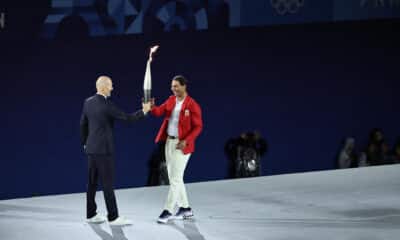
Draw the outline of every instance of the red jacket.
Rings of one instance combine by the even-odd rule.
[[[195,149],[195,141],[201,132],[203,126],[201,109],[198,103],[193,99],[187,95],[183,103],[179,118],[179,124],[178,128],[179,140],[185,140],[187,144],[183,151],[184,154],[193,153]],[[170,96],[162,105],[153,107],[151,112],[154,116],[158,117],[165,116],[155,141],[157,142],[166,140],[168,135],[167,134],[168,122],[174,108],[176,104],[176,96]]]

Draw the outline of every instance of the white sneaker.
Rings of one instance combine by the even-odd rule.
[[[113,226],[119,226],[128,225],[132,225],[132,221],[123,217],[118,217],[118,218],[114,220],[109,222],[110,225]]]
[[[95,223],[97,224],[102,223],[106,221],[107,221],[106,217],[103,216],[97,213],[95,216],[86,220],[89,223]]]

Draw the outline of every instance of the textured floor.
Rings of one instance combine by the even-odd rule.
[[[375,167],[285,175],[228,181],[207,182],[187,185],[189,196],[195,215],[195,220],[187,221],[179,221],[166,225],[159,225],[155,221],[160,212],[167,193],[167,187],[142,188],[118,190],[116,194],[121,214],[134,220],[134,225],[126,227],[111,227],[106,223],[99,225],[90,225],[84,222],[85,210],[85,194],[74,194],[0,201],[0,240],[55,240],[102,239],[106,240],[117,239],[136,239],[145,240],[150,239],[177,240],[181,239],[198,240],[204,239],[233,240],[275,239],[282,240],[319,240],[335,239],[346,240],[399,239],[400,233],[400,164],[391,166]],[[105,211],[103,196],[100,192],[97,196],[98,207],[101,212]]]

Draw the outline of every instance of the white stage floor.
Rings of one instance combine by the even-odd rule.
[[[330,239],[351,240],[373,240],[377,239],[388,240],[398,240],[400,235],[400,165],[285,175],[228,181],[206,182],[186,185],[196,219],[188,221],[179,221],[166,225],[157,224],[156,219],[160,213],[167,194],[167,187],[142,188],[118,190],[116,193],[120,214],[133,220],[135,225],[124,227],[111,227],[106,223],[99,225],[90,225],[85,222],[85,193],[0,201],[0,240],[78,240],[82,239],[89,240],[135,239],[144,240],[178,240],[182,239],[195,240],[245,240],[267,239],[282,240],[326,240]],[[100,192],[96,197],[100,212],[105,212],[103,196]]]

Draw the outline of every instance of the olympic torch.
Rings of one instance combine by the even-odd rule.
[[[150,48],[149,58],[147,62],[145,74],[143,87],[144,93],[144,103],[146,103],[150,101],[151,99],[151,90],[152,86],[151,71],[151,63],[153,55],[157,50],[160,47],[157,45]]]

